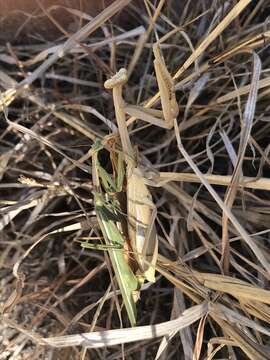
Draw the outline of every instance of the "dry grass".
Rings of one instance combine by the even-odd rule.
[[[268,103],[269,91],[269,38],[268,23],[269,1],[151,1],[145,0],[140,9],[135,1],[118,0],[92,21],[86,14],[66,8],[85,23],[79,31],[49,44],[41,40],[31,47],[20,45],[1,48],[1,139],[0,194],[1,300],[3,311],[1,330],[2,345],[0,359],[94,359],[183,359],[187,360],[212,359],[270,359],[270,299],[269,204],[270,200],[269,153],[270,120]],[[179,114],[172,130],[163,129],[134,118],[127,118],[129,134],[157,208],[156,222],[159,239],[159,253],[156,282],[143,288],[139,302],[137,327],[130,329],[106,252],[81,249],[77,240],[84,236],[99,236],[93,207],[91,164],[91,146],[96,138],[101,139],[104,146],[102,165],[110,170],[109,152],[121,150],[111,93],[103,88],[104,81],[123,66],[128,69],[129,80],[124,89],[125,101],[131,105],[142,104],[147,108],[160,109],[159,95],[154,74],[152,44],[160,39],[164,58],[170,72],[174,77]],[[110,18],[122,9],[130,21],[121,27],[112,23]]]

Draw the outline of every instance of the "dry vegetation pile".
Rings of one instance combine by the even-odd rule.
[[[187,359],[270,359],[270,300],[269,205],[270,201],[269,142],[270,131],[269,86],[270,1],[208,1],[144,0],[139,8],[137,1],[117,0],[92,20],[86,13],[67,8],[61,10],[76,18],[80,28],[72,34],[62,31],[62,36],[51,43],[33,34],[34,45],[17,44],[2,46],[0,52],[1,117],[0,158],[1,235],[0,240],[1,291],[0,295],[3,311],[1,330],[2,345],[0,359]],[[157,83],[153,63],[153,44],[158,41],[168,70],[174,78],[179,113],[170,130],[127,116],[128,134],[157,209],[156,224],[159,242],[159,255],[156,267],[156,283],[143,285],[137,307],[137,326],[131,329],[106,251],[83,249],[80,245],[81,237],[101,237],[94,210],[93,201],[91,147],[97,138],[105,146],[100,155],[101,165],[112,173],[110,155],[122,151],[116,122],[112,93],[104,88],[104,81],[124,66],[128,71],[128,81],[123,88],[123,96],[127,104],[142,105],[146,108],[161,109]],[[115,23],[111,17],[120,12],[126,21]]]

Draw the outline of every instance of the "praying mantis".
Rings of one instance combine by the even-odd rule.
[[[126,121],[126,114],[130,115],[166,129],[172,128],[174,120],[178,114],[178,106],[176,101],[173,80],[166,66],[158,42],[153,46],[154,58],[154,66],[159,89],[162,110],[147,109],[143,107],[126,104],[122,96],[122,89],[128,78],[126,69],[122,68],[111,78],[104,83],[104,88],[112,90],[116,117],[119,132],[124,156],[126,182],[127,234],[132,256],[136,262],[136,266],[130,265],[125,254],[126,241],[119,220],[121,213],[119,203],[114,207],[108,199],[108,187],[114,188],[114,192],[120,190],[112,182],[99,164],[97,155],[101,144],[93,144],[94,153],[92,160],[93,166],[94,202],[98,220],[116,277],[131,326],[136,326],[136,302],[139,297],[139,291],[144,281],[155,282],[155,270],[158,254],[158,239],[154,222],[156,209],[150,192],[146,184],[142,170],[136,161],[135,156],[128,132]],[[100,178],[107,193],[105,197],[102,193],[99,179]],[[93,247],[89,243],[83,242],[82,247]],[[123,172],[119,170],[121,180],[123,180]]]

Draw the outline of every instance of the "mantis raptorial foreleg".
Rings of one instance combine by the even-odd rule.
[[[154,109],[147,109],[143,107],[139,106],[126,104],[124,108],[126,112],[130,115],[140,119],[157,126],[164,128],[171,129],[173,126],[173,120],[177,117],[179,110],[175,95],[174,81],[169,72],[167,68],[163,57],[160,48],[159,43],[153,44],[154,60],[154,65],[158,86],[159,88],[162,111]]]

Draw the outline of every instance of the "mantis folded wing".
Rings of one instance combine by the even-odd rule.
[[[158,241],[154,221],[154,217],[155,207],[152,201],[152,197],[150,192],[145,184],[143,174],[139,167],[137,167],[132,169],[132,173],[130,177],[127,177],[127,196],[128,218],[129,221],[128,226],[128,231],[132,248],[134,250],[134,254],[140,269],[138,274],[140,274],[143,281],[145,279],[150,282],[155,282],[155,269],[158,253]]]

